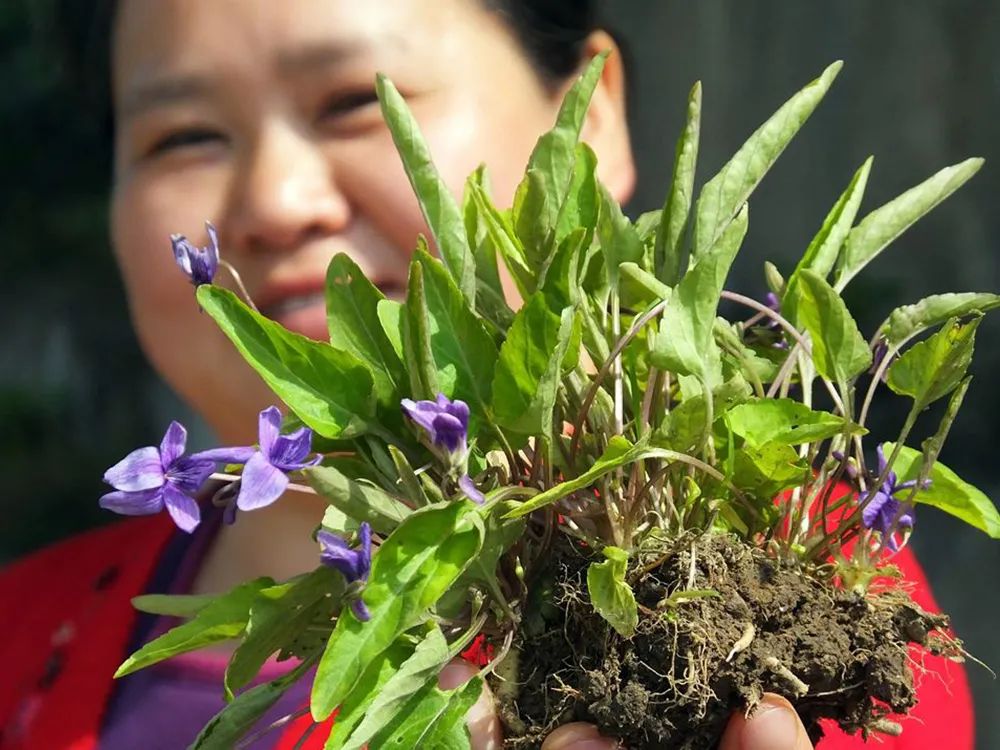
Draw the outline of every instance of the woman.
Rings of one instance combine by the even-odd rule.
[[[347,252],[388,296],[402,296],[408,257],[423,221],[380,115],[372,84],[376,70],[387,73],[406,98],[421,125],[441,173],[455,192],[481,160],[488,164],[498,204],[508,206],[536,137],[552,124],[563,92],[588,58],[615,45],[610,35],[594,27],[591,3],[499,0],[145,0],[120,0],[110,17],[115,151],[111,220],[114,248],[125,280],[133,321],[146,354],[167,382],[206,418],[223,445],[255,443],[255,414],[275,399],[191,298],[191,287],[175,267],[166,239],[179,231],[197,242],[206,218],[216,223],[225,258],[240,270],[244,283],[263,313],[307,336],[322,338],[327,330],[322,294],[327,263],[336,252]],[[0,747],[90,748],[179,747],[219,708],[219,666],[189,663],[178,673],[151,672],[113,686],[108,676],[129,646],[147,637],[156,625],[133,619],[127,597],[148,589],[214,593],[259,575],[286,578],[315,567],[315,549],[302,543],[322,515],[322,505],[297,496],[242,516],[238,524],[179,540],[163,519],[138,519],[77,539],[16,565],[0,581],[5,602],[32,597],[35,614],[3,635],[5,662],[14,662],[12,687],[0,689],[0,719],[6,727]],[[625,77],[620,55],[611,55],[594,96],[583,134],[599,156],[598,176],[620,202],[633,190],[634,172],[625,119]],[[810,748],[799,721],[786,702],[769,696],[751,721],[735,716],[722,748]],[[546,750],[614,748],[614,743],[584,724],[559,728],[546,742]],[[469,715],[476,750],[497,746],[500,732],[486,695]],[[72,559],[60,591],[36,592],[37,577]],[[292,747],[296,739],[274,731],[254,747]],[[470,669],[455,663],[441,677],[451,686],[468,677]],[[853,739],[820,747],[852,747]],[[297,708],[281,703],[277,716]]]

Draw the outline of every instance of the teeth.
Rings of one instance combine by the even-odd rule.
[[[267,308],[266,313],[267,317],[276,317],[287,314],[319,304],[325,304],[325,294],[321,292],[306,295],[296,296],[287,298]]]

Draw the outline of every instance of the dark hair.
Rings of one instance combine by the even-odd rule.
[[[558,85],[578,71],[583,55],[583,48],[589,34],[602,25],[598,12],[598,0],[479,0],[489,11],[497,13],[505,21],[540,77],[549,85]],[[60,51],[65,73],[70,77],[74,89],[81,93],[92,107],[96,103],[110,125],[110,43],[116,8],[118,0],[56,0],[55,22],[53,28],[56,43]]]

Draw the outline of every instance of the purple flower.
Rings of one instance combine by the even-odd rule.
[[[892,533],[899,528],[912,529],[914,522],[913,509],[906,510],[896,519],[901,504],[895,497],[896,493],[917,486],[917,479],[899,483],[896,472],[889,471],[881,487],[868,493],[868,499],[862,510],[862,523],[867,528],[879,531],[891,551],[898,551],[899,547]],[[877,447],[878,461],[878,476],[882,475],[887,465],[882,446]],[[921,488],[929,486],[931,480],[926,480]]]
[[[227,507],[226,520],[231,523],[235,518],[235,508],[245,511],[254,510],[272,504],[282,495],[290,482],[286,473],[314,466],[321,461],[321,456],[308,458],[311,451],[312,432],[309,428],[303,427],[288,435],[280,435],[281,415],[277,407],[272,406],[259,413],[259,448],[245,447],[219,448],[195,454],[194,458],[217,462],[245,464],[240,481],[239,493],[233,508],[232,503]]]
[[[460,478],[458,483],[459,487],[468,498],[479,505],[485,504],[485,497],[477,488],[467,473]]]
[[[146,447],[135,450],[105,472],[103,479],[117,490],[100,497],[100,507],[125,515],[145,515],[157,513],[165,508],[179,528],[189,533],[200,523],[200,508],[192,497],[215,469],[214,462],[195,456],[183,457],[187,434],[180,422],[172,421],[158,447]]]
[[[467,433],[469,418],[469,407],[464,401],[458,400],[452,401],[439,392],[436,401],[424,400],[415,402],[409,399],[403,399],[401,405],[407,416],[428,433],[433,445],[443,447],[452,454],[464,455],[467,447]]]
[[[322,563],[339,571],[345,578],[348,584],[363,583],[367,581],[371,565],[371,530],[368,522],[361,522],[358,532],[360,547],[352,550],[345,540],[329,531],[322,529],[316,534],[321,547],[320,559]],[[370,620],[370,614],[361,597],[357,596],[351,601],[351,608],[358,620],[363,622]]]
[[[206,229],[211,243],[203,248],[199,248],[192,244],[184,235],[178,234],[171,235],[171,240],[176,262],[195,286],[212,283],[215,274],[219,265],[219,251],[217,231],[210,222],[206,222]]]

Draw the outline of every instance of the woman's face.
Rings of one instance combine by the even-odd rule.
[[[203,414],[224,441],[253,440],[257,410],[275,400],[207,315],[200,313],[189,282],[175,265],[168,236],[181,232],[198,244],[207,244],[203,222],[210,220],[218,227],[222,256],[235,266],[261,311],[291,329],[320,340],[326,333],[323,288],[327,264],[335,253],[345,252],[390,296],[402,296],[410,251],[425,225],[380,114],[373,87],[375,72],[385,71],[406,98],[421,126],[442,177],[458,195],[466,177],[482,160],[488,165],[497,202],[508,206],[534,141],[553,122],[559,99],[541,83],[505,26],[474,0],[122,0],[116,25],[113,74],[117,129],[112,224],[113,240],[128,292],[133,320],[145,351],[166,381]],[[216,280],[232,287],[224,270]]]

